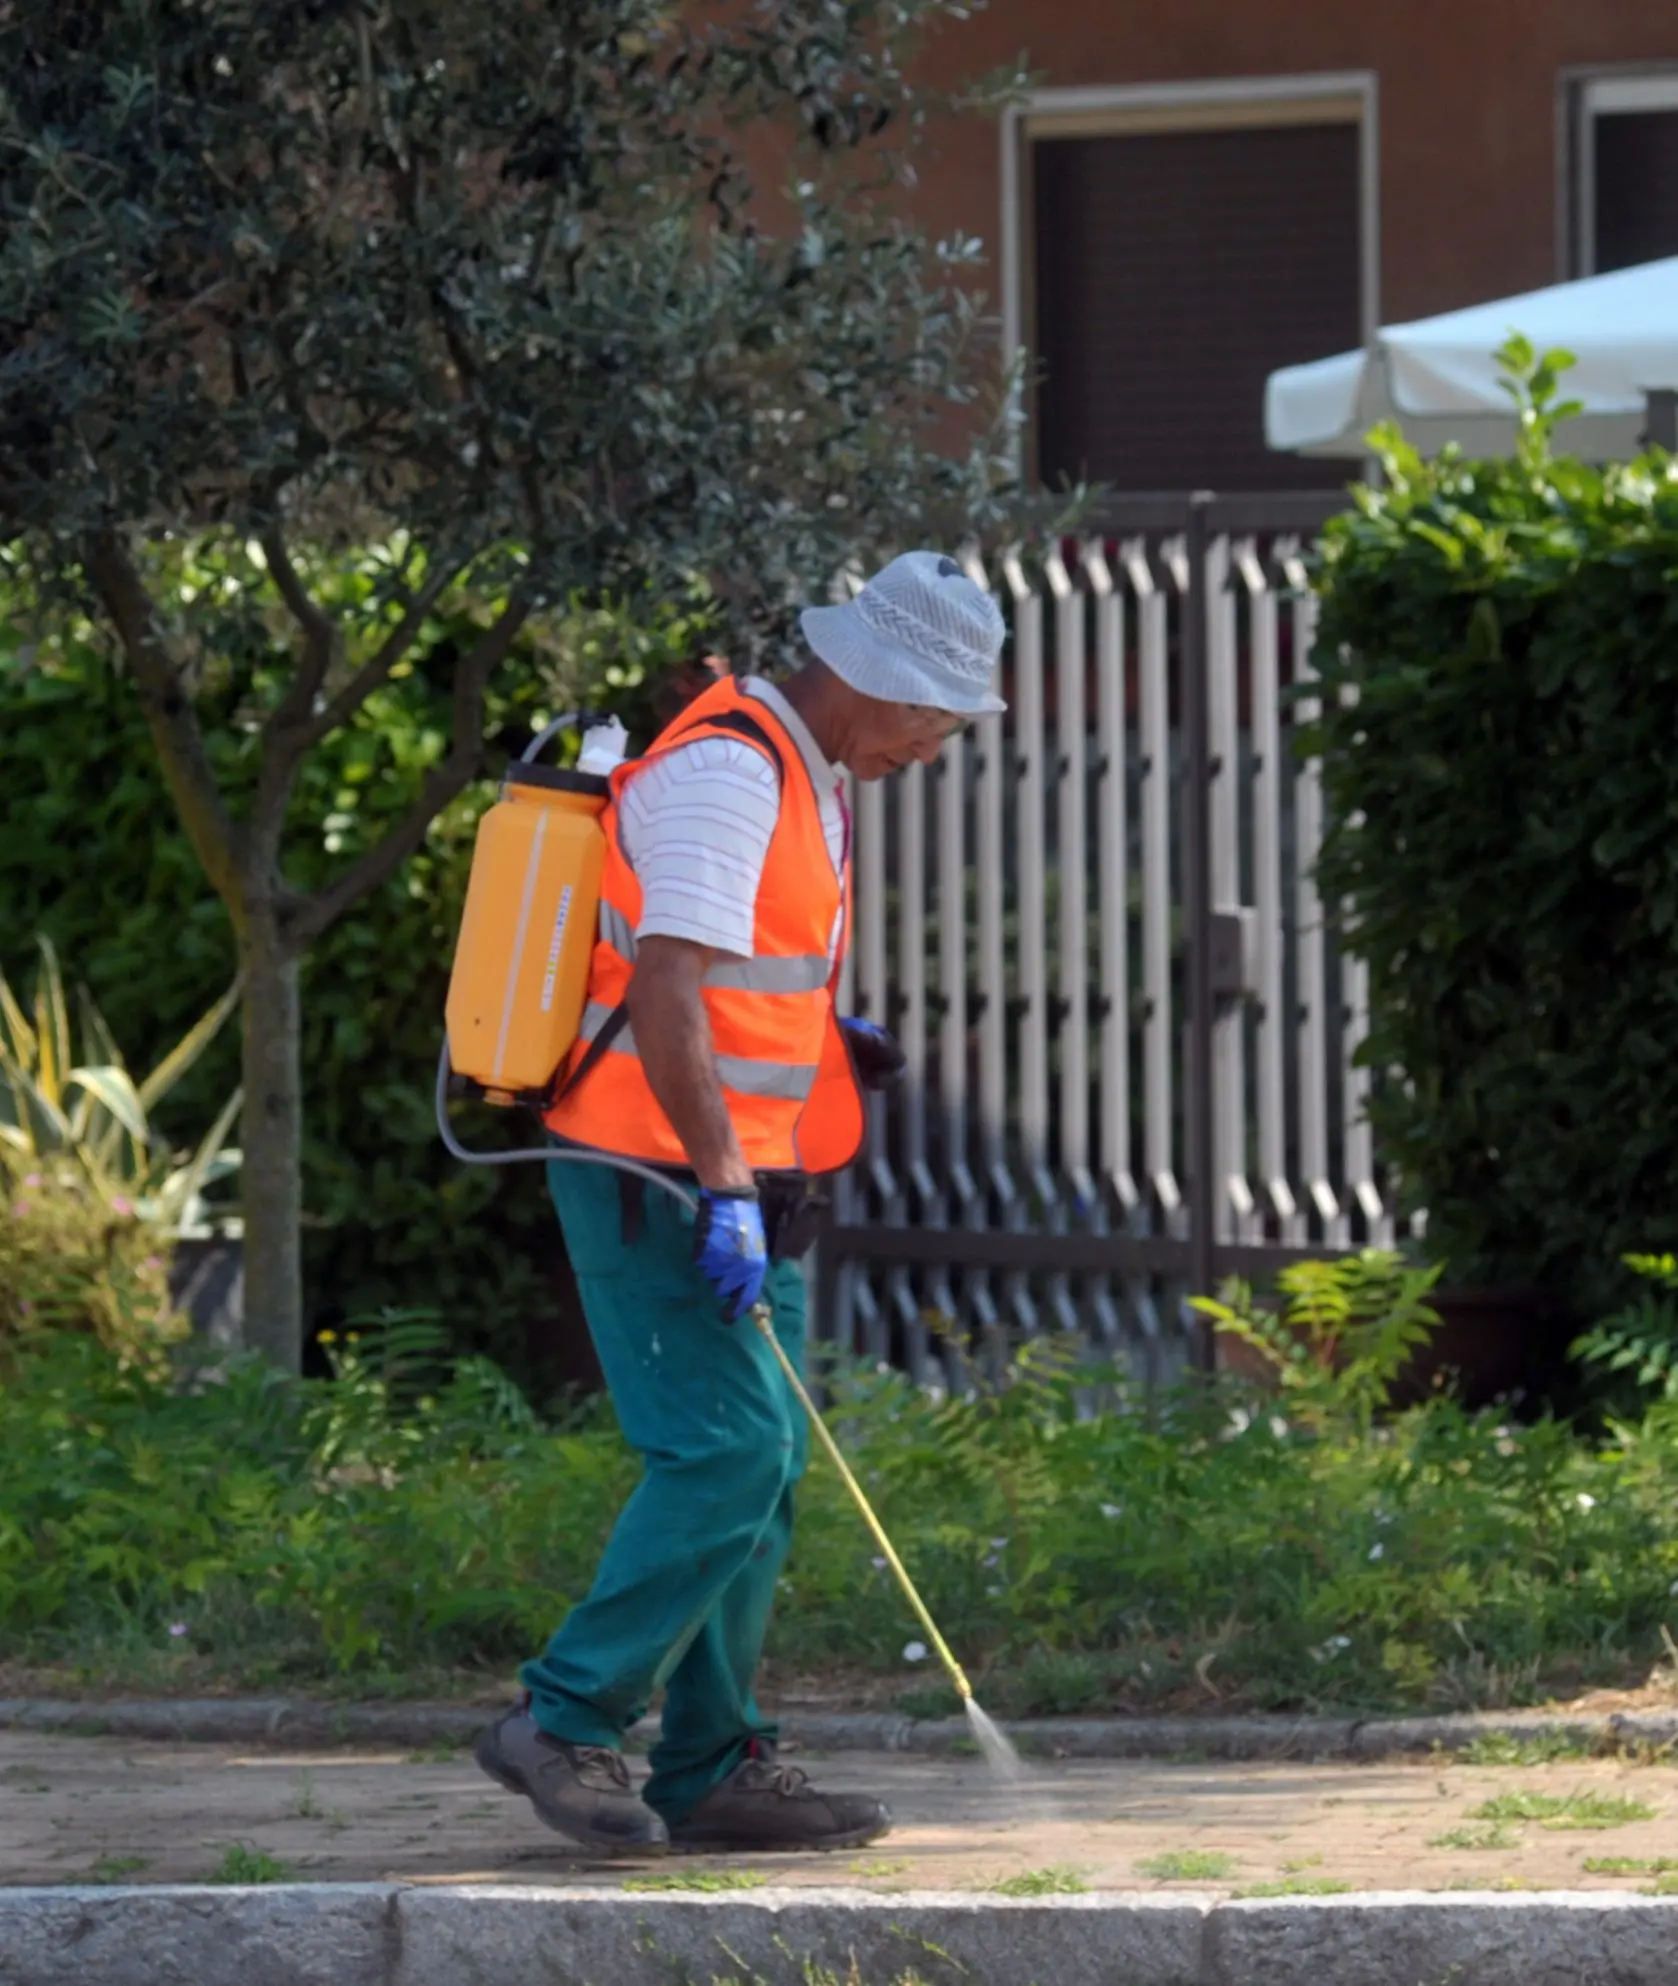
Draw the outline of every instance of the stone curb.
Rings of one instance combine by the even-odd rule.
[[[1678,1744],[1678,1711],[1578,1716],[1532,1711],[1368,1720],[1263,1716],[1022,1720],[1004,1727],[1024,1755],[1050,1758],[1133,1759],[1189,1755],[1227,1761],[1282,1759],[1371,1759],[1458,1749],[1484,1738],[1564,1739],[1585,1749],[1609,1753],[1626,1746]],[[232,1698],[83,1702],[49,1699],[0,1699],[0,1729],[215,1743],[260,1743],[289,1749],[350,1743],[418,1748],[467,1742],[493,1714],[485,1708],[443,1704],[324,1704],[298,1699]],[[963,1719],[913,1720],[897,1714],[789,1713],[780,1718],[783,1741],[806,1752],[869,1751],[951,1756],[972,1751],[970,1735]],[[631,1749],[643,1749],[657,1728],[650,1723],[631,1734]]]
[[[1206,1897],[1108,1894],[1025,1901],[945,1892],[863,1897],[852,1892],[768,1889],[747,1895],[635,1894],[544,1888],[284,1885],[260,1888],[209,1887],[0,1889],[0,1981],[15,1986],[347,1986],[670,1986],[807,1986],[814,1979],[894,1986],[908,1973],[933,1986],[1294,1986],[1316,1980],[1339,1986],[1564,1986],[1671,1986],[1678,1940],[1678,1902],[1615,1894],[1389,1894],[1218,1902]]]

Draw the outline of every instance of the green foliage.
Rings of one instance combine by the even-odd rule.
[[[236,1089],[192,1153],[172,1153],[149,1114],[210,1046],[237,1001],[236,985],[196,1022],[143,1081],[135,1082],[102,1015],[82,988],[79,1056],[55,949],[43,934],[31,1021],[0,970],[0,1177],[41,1171],[91,1192],[117,1218],[135,1217],[166,1236],[202,1232],[213,1215],[204,1192],[238,1169],[241,1154],[225,1144],[243,1099]]]
[[[1318,1434],[1348,1424],[1367,1433],[1376,1412],[1388,1405],[1393,1385],[1416,1350],[1426,1344],[1441,1320],[1425,1299],[1438,1280],[1439,1268],[1408,1266],[1392,1251],[1366,1250],[1337,1260],[1303,1262],[1283,1268],[1276,1279],[1286,1305],[1279,1312],[1256,1303],[1250,1285],[1236,1278],[1226,1284],[1221,1298],[1194,1298],[1191,1305],[1222,1331],[1255,1349],[1276,1375],[1288,1412]]]
[[[1678,1260],[1671,1253],[1655,1256],[1629,1253],[1623,1260],[1632,1273],[1656,1285],[1631,1303],[1599,1321],[1573,1343],[1570,1353],[1604,1377],[1624,1376],[1642,1394],[1652,1393],[1678,1404]]]
[[[1503,355],[1523,418],[1523,445],[1510,461],[1469,462],[1450,452],[1426,464],[1392,432],[1377,437],[1384,477],[1326,530],[1315,575],[1323,606],[1315,659],[1325,694],[1302,742],[1322,754],[1330,826],[1318,873],[1327,902],[1342,902],[1345,943],[1370,964],[1372,1028],[1362,1058],[1380,1073],[1370,1115],[1411,1203],[1427,1207],[1429,1250],[1447,1259],[1453,1280],[1544,1285],[1590,1314],[1615,1301],[1617,1281],[1601,1269],[1631,1247],[1677,1247],[1678,977],[1671,968],[1678,915],[1678,774],[1672,754],[1651,746],[1678,726],[1678,471],[1664,455],[1600,469],[1549,454],[1556,380],[1567,357],[1513,346]]]
[[[1033,1413],[932,1401],[891,1373],[845,1369],[832,1374],[832,1425],[934,1615],[994,1711],[1043,1706],[1099,1711],[1157,1705],[1505,1707],[1592,1682],[1642,1680],[1659,1659],[1678,1569],[1669,1511],[1678,1455],[1678,1409],[1661,1403],[1596,1443],[1550,1421],[1515,1428],[1437,1398],[1366,1433],[1347,1421],[1315,1437],[1222,1383],[1143,1401],[1107,1375],[1107,1411],[1092,1415],[1083,1389],[1040,1395]],[[480,1363],[443,1359],[423,1317],[369,1320],[331,1381],[294,1381],[238,1360],[203,1381],[121,1366],[91,1338],[63,1334],[21,1343],[0,1378],[0,1661],[76,1663],[87,1677],[185,1690],[233,1680],[245,1687],[431,1691],[450,1672],[511,1673],[585,1589],[637,1466],[603,1411],[545,1426]],[[913,1624],[846,1491],[818,1456],[801,1491],[799,1531],[771,1631],[771,1659],[781,1671],[898,1673]],[[1051,1486],[1020,1532],[1022,1480]]]

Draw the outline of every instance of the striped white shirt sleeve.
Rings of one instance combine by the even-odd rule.
[[[619,843],[642,889],[642,912],[636,936],[672,936],[739,957],[752,957],[757,893],[780,805],[779,778],[773,763],[752,744],[711,736],[662,755],[627,783],[619,800]]]

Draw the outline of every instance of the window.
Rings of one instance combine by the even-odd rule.
[[[1573,277],[1603,272],[1678,254],[1678,69],[1637,74],[1575,76],[1566,80],[1567,141],[1564,150],[1564,270]]]
[[[1209,86],[1203,91],[1041,92],[1011,131],[1013,240],[1004,271],[1017,292],[1011,323],[1036,362],[1029,427],[1036,479],[1050,484],[1088,479],[1126,490],[1330,488],[1345,480],[1345,467],[1272,453],[1263,442],[1264,380],[1276,367],[1328,356],[1361,345],[1374,318],[1372,82],[1328,77],[1315,86],[1288,83]]]

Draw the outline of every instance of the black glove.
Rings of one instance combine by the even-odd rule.
[[[906,1067],[906,1057],[895,1037],[884,1026],[864,1018],[850,1017],[841,1020],[840,1025],[850,1049],[857,1075],[864,1088],[878,1092],[894,1087],[901,1080]]]

